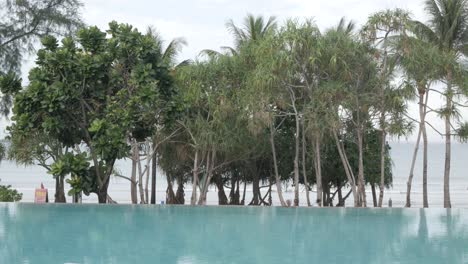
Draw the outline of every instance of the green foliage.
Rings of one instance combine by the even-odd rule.
[[[20,68],[23,57],[26,53],[34,51],[34,43],[39,39],[50,34],[61,36],[74,31],[82,25],[79,10],[81,6],[81,2],[77,0],[52,0],[48,1],[30,0],[23,0],[19,1],[13,0],[8,0],[0,2],[0,73],[5,72],[18,72]]]
[[[0,162],[4,159],[6,155],[4,154],[6,154],[6,150],[4,145],[1,141],[0,144]]]
[[[2,93],[5,94],[14,94],[18,92],[21,88],[21,82],[22,80],[17,75],[13,73],[9,73],[9,74],[0,75],[0,88]]]
[[[145,138],[151,135],[155,126],[165,121],[172,106],[170,99],[174,94],[172,82],[168,67],[162,63],[162,56],[158,44],[151,36],[140,34],[133,26],[111,22],[108,33],[110,37],[106,38],[107,34],[96,27],[84,28],[78,32],[76,40],[70,37],[64,38],[59,46],[53,36],[43,39],[44,48],[38,51],[37,66],[30,71],[29,79],[30,84],[15,96],[14,115],[12,119],[16,122],[10,127],[13,137],[22,138],[36,131],[45,134],[57,141],[64,147],[76,149],[83,145],[89,149],[88,155],[68,153],[57,159],[50,169],[53,176],[64,176],[68,174],[80,178],[81,189],[87,194],[107,189],[107,184],[115,160],[126,157],[129,150],[128,137]],[[88,159],[92,161],[93,165],[89,164]]]
[[[17,202],[21,200],[22,198],[22,194],[17,192],[17,190],[13,189],[12,190],[10,185],[7,186],[1,185],[0,186],[0,202]]]

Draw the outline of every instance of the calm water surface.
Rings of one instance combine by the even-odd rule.
[[[121,205],[62,205],[0,204],[0,263],[195,263],[389,263],[468,263],[468,210],[464,209],[352,209],[335,208],[323,209],[312,208],[238,207],[143,206]]]

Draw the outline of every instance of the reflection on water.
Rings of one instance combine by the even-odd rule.
[[[447,210],[429,209],[336,209],[241,207],[237,208],[215,207],[125,206],[4,204],[0,204],[0,249],[1,263],[235,263],[468,263],[468,210],[458,209]]]

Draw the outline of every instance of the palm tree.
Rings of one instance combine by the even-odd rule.
[[[430,19],[427,25],[414,20],[414,32],[419,37],[428,41],[436,45],[443,52],[449,56],[453,56],[457,57],[463,55],[468,56],[468,0],[426,0],[425,7],[430,17]],[[445,121],[445,147],[444,186],[444,208],[451,208],[449,181],[451,157],[451,142],[452,126],[451,121],[455,114],[455,104],[453,103],[454,91],[454,71],[455,65],[452,63],[446,66],[443,78],[441,78],[446,84],[445,94],[446,103],[445,108],[440,111],[441,115]]]
[[[237,50],[243,45],[252,41],[256,41],[263,38],[268,32],[276,28],[276,21],[275,17],[269,17],[267,21],[261,16],[256,17],[252,14],[248,14],[244,19],[243,28],[236,26],[233,20],[229,20],[226,24],[226,26],[233,35],[234,36],[235,46]]]
[[[244,19],[242,27],[237,26],[231,18],[226,24],[227,29],[232,35],[234,39],[234,47],[224,46],[221,47],[225,54],[230,55],[238,55],[238,53],[243,46],[250,43],[259,41],[264,38],[267,34],[276,29],[277,26],[275,17],[269,17],[267,21],[263,16],[255,16],[249,13]],[[214,50],[206,49],[201,52],[202,55],[206,55],[210,57],[217,56],[223,54]]]

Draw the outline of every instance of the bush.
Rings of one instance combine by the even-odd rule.
[[[18,191],[14,189],[10,189],[11,187],[10,185],[6,186],[2,185],[0,185],[0,202],[16,202],[21,200],[22,198],[22,194],[17,192]]]

